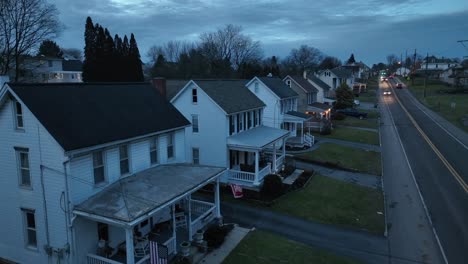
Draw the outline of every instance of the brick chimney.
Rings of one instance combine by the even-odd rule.
[[[166,97],[166,79],[163,77],[157,77],[152,79],[152,84],[155,89],[164,97]]]

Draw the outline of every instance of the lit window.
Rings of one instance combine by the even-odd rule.
[[[193,133],[197,133],[199,132],[199,128],[198,115],[192,115],[192,131]]]
[[[193,88],[195,89],[192,89],[192,103],[197,104],[198,100],[197,93],[197,89]]]
[[[101,183],[105,181],[105,177],[104,162],[103,153],[102,151],[98,151],[94,153],[93,154],[93,159],[94,179],[94,183],[97,184]]]
[[[18,102],[16,100],[15,104],[15,108],[16,124],[16,129],[23,129],[24,127],[22,105]]]
[[[120,169],[121,175],[124,175],[129,173],[129,162],[128,147],[127,145],[123,145],[119,147],[120,159]]]
[[[21,209],[22,211],[24,221],[25,229],[25,243],[27,247],[29,247],[36,248],[37,246],[36,223],[35,222],[35,212],[34,210],[26,209]]]
[[[18,165],[19,179],[20,186],[31,187],[30,165],[29,162],[29,153],[27,148],[21,148],[15,147],[17,157]]]
[[[197,165],[200,164],[199,157],[199,148],[193,148],[192,151],[193,160],[193,164]]]
[[[167,158],[170,159],[174,157],[174,133],[169,133],[167,136]]]
[[[150,140],[150,161],[152,165],[158,163],[158,137],[156,137]]]

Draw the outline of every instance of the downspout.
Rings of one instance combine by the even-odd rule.
[[[42,162],[43,162],[42,157],[42,149],[40,135],[39,125],[37,126],[38,140],[39,149],[40,167],[40,177],[42,194],[44,217],[45,226],[46,238],[47,246],[46,244],[45,248],[50,248],[50,244],[49,225],[48,220],[47,205],[45,191],[43,170],[44,168]],[[47,253],[50,251],[46,250],[48,257],[48,262],[50,263],[51,254]]]
[[[73,247],[73,252],[70,248],[69,250],[68,255],[68,259],[71,255],[71,250],[74,254],[76,252],[75,250],[76,248],[72,222],[70,218],[70,203],[69,196],[70,198],[69,191],[69,186],[67,169],[67,165],[70,161],[70,159],[67,159],[67,160],[63,162],[63,166],[65,178],[65,197],[66,203],[65,201],[66,215],[66,222],[67,226],[66,227],[67,239],[67,243],[69,247],[70,247],[70,243],[68,233],[68,227],[70,230],[70,234]]]

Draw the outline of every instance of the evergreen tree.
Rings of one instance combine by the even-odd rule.
[[[340,109],[349,108],[353,107],[354,101],[354,95],[352,91],[349,86],[345,83],[343,83],[336,89],[335,93],[336,99],[335,109]]]
[[[85,82],[94,81],[96,76],[95,72],[96,68],[95,62],[96,58],[96,31],[93,23],[91,18],[87,17],[84,36],[85,40],[84,54],[83,73],[83,79]]]
[[[280,75],[280,70],[276,56],[272,56],[271,61],[271,72],[273,76],[275,76],[279,77]]]
[[[41,44],[37,55],[40,56],[42,55],[48,57],[59,58],[63,58],[63,53],[59,46],[54,41],[50,40],[44,40]]]
[[[347,64],[351,64],[356,63],[354,56],[354,54],[351,54],[350,58],[348,59]]]
[[[142,64],[138,47],[133,33],[132,33],[130,38],[130,42],[128,58],[129,66],[128,64],[129,70],[129,76],[130,74],[128,81],[143,81],[144,79],[142,68]]]

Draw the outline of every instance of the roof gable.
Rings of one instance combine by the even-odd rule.
[[[249,85],[256,79],[263,83],[274,95],[281,99],[284,99],[298,96],[298,94],[283,82],[280,78],[276,77],[255,77],[246,85]]]
[[[324,82],[319,78],[314,75],[312,75],[308,77],[308,80],[312,82],[316,85],[327,91],[331,89],[331,87],[327,84]]]
[[[289,75],[283,79],[283,81],[287,79],[289,79],[293,81],[301,88],[307,93],[317,93],[318,91],[319,90],[315,87],[309,82],[307,80],[300,76],[291,76]]]
[[[18,96],[60,145],[67,151],[75,150],[159,132],[170,130],[189,125],[189,121],[158,93],[150,84],[144,83],[66,83],[44,84],[27,84],[15,83],[9,85],[14,93]]]
[[[343,67],[337,67],[335,68],[330,70],[331,72],[339,78],[351,78],[352,76],[352,72],[349,70]]]

